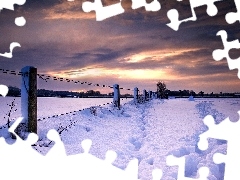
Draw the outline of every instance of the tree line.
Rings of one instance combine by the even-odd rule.
[[[197,93],[192,90],[184,90],[172,91],[168,89],[166,85],[163,81],[159,81],[156,85],[157,85],[157,89],[156,93],[158,98],[165,99],[167,99],[172,96],[174,97],[183,98],[191,96],[196,97],[207,97],[211,98],[228,97],[233,97],[240,98],[240,93],[221,93],[223,92],[217,93],[206,93],[202,91],[198,92]],[[113,97],[113,92],[107,94],[103,94],[99,91],[89,90],[85,92],[81,92],[63,91],[57,91],[41,89],[37,89],[37,96],[40,97],[59,97],[64,98],[68,97],[77,98],[100,97]],[[10,86],[9,89],[7,96],[20,97],[21,95],[21,91],[19,88]],[[125,94],[121,95],[121,98],[131,98],[134,96],[131,94]]]
[[[89,90],[85,92],[81,92],[63,91],[58,91],[42,89],[38,89],[37,92],[37,96],[40,97],[56,97],[65,98],[69,97],[76,98],[80,98],[97,97],[112,97],[113,95],[113,93],[104,94],[100,93],[100,91]],[[9,86],[9,91],[7,95],[7,96],[20,97],[21,95],[21,89],[20,89],[16,87]],[[134,97],[130,94],[124,94],[120,96],[123,97]]]
[[[166,83],[162,81],[158,81],[156,85],[157,87],[157,97],[161,99],[168,99],[169,97],[170,96],[182,98],[191,96],[196,97],[201,97],[216,98],[225,97],[232,98],[230,97],[236,98],[240,98],[240,93],[222,93],[224,92],[216,93],[212,93],[214,92],[209,93],[205,93],[202,91],[201,91],[197,93],[192,90],[184,90],[172,91],[168,89],[167,88]]]

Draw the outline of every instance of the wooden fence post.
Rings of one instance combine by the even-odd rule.
[[[134,89],[134,102],[137,103],[138,103],[138,88],[136,86]]]
[[[149,101],[152,97],[152,91],[148,91],[148,95]]]
[[[118,107],[120,110],[120,92],[119,85],[118,84],[114,84],[113,86],[114,92],[113,101],[114,107]]]
[[[143,101],[145,102],[147,99],[147,93],[145,89],[143,91]]]
[[[27,129],[25,130],[28,132],[32,132],[37,134],[37,68],[31,66],[27,66],[21,69],[22,74],[21,93],[21,112],[24,119],[22,123],[24,123],[25,124]]]
[[[154,91],[152,94],[152,98],[156,99],[156,93]]]

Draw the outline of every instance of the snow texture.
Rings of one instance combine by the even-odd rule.
[[[32,146],[40,153],[47,156],[54,147],[54,142],[50,140],[47,135],[49,130],[54,129],[59,133],[65,148],[62,154],[66,153],[69,156],[78,155],[85,152],[80,147],[80,143],[86,139],[92,139],[92,144],[89,153],[98,159],[105,159],[107,151],[112,150],[117,153],[117,158],[112,164],[119,169],[125,170],[130,161],[136,159],[138,162],[138,178],[142,180],[149,180],[153,178],[151,174],[157,174],[159,178],[166,179],[178,179],[178,174],[183,174],[184,179],[197,179],[201,173],[205,176],[207,171],[201,169],[201,167],[209,167],[209,180],[224,179],[224,172],[225,168],[224,164],[214,164],[213,159],[216,153],[226,154],[227,146],[227,140],[208,139],[208,147],[205,151],[198,148],[199,135],[207,132],[208,128],[202,120],[206,115],[210,114],[218,124],[229,116],[233,116],[239,109],[240,99],[196,99],[190,103],[188,99],[176,99],[164,100],[154,99],[143,104],[137,104],[132,101],[123,104],[119,110],[111,105],[102,107],[94,106],[95,110],[94,114],[89,108],[74,115],[71,114],[56,118],[52,118],[38,122],[39,140]],[[180,158],[185,158],[184,174],[177,172],[184,167],[181,163],[180,167],[176,166],[168,166],[166,157],[171,156],[176,157],[176,163]],[[5,136],[7,142],[14,145],[14,142],[4,133],[4,129],[0,130],[1,136]],[[58,167],[62,169],[67,167],[60,161]],[[50,104],[45,104],[46,109]],[[74,99],[70,98],[69,102]],[[4,100],[9,98],[3,98]]]

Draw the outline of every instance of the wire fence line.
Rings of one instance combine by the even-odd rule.
[[[76,115],[77,112],[79,112],[83,111],[87,109],[90,109],[92,107],[101,107],[107,105],[114,104],[111,102],[107,103],[103,103],[105,104],[91,106],[87,108],[85,108],[78,110],[72,111],[65,113],[58,114],[42,118],[37,119],[38,121],[42,121],[47,119],[54,118],[66,115],[73,114],[71,115]]]
[[[53,116],[42,117],[44,118],[38,118],[37,121],[43,121],[51,118],[55,118],[66,115],[71,115],[69,114],[74,115],[76,115],[77,112],[79,112],[83,111],[87,109],[90,109],[92,107],[104,107],[102,106],[113,104],[112,102],[107,102],[109,103],[105,103],[98,105],[90,106],[90,107],[77,110],[64,113],[52,115]],[[7,123],[0,127],[0,129],[9,128],[9,122],[7,122]]]
[[[0,68],[0,72],[2,72],[4,74],[19,75],[22,75],[22,72],[18,72],[13,70],[4,69]]]
[[[6,124],[0,127],[0,131],[2,129],[8,128],[8,124],[10,123],[6,123]]]
[[[23,108],[22,114],[23,118],[27,118],[28,122],[25,124],[26,126],[21,131],[21,127],[18,131],[19,136],[24,139],[24,132],[32,132],[37,134],[37,125],[39,121],[44,121],[53,118],[58,118],[57,121],[62,119],[59,117],[70,115],[70,121],[66,124],[62,125],[61,120],[60,122],[57,129],[56,129],[60,136],[64,131],[68,131],[68,129],[73,127],[79,120],[79,118],[72,119],[72,117],[85,110],[89,109],[91,114],[95,116],[97,115],[97,107],[104,107],[102,106],[113,104],[113,107],[117,107],[120,111],[120,89],[123,90],[134,91],[134,103],[143,103],[148,99],[146,90],[143,90],[143,95],[138,95],[139,90],[136,86],[134,89],[128,88],[123,88],[116,84],[112,86],[84,81],[75,80],[66,78],[59,77],[42,74],[38,74],[36,67],[35,70],[25,69],[28,67],[25,67],[21,70],[24,72],[0,68],[0,73],[18,76],[22,76],[21,99],[21,101],[23,96],[23,103],[21,104]],[[59,114],[52,115],[45,117],[37,118],[37,78],[38,78],[46,82],[50,80],[78,84],[106,88],[110,88],[114,90],[113,95],[113,102],[104,103],[100,105],[94,105],[87,108],[83,108],[81,109]],[[37,141],[40,143],[36,143],[32,146],[37,150],[34,146],[40,146],[40,147],[44,146],[48,147],[52,142],[45,143],[44,140],[42,145],[41,141],[45,138],[43,137]],[[0,129],[8,129],[10,124],[9,120],[5,125],[1,126]],[[106,108],[111,114],[113,109]],[[30,77],[34,74],[33,81]],[[151,97],[151,93],[149,93],[149,100]],[[26,96],[28,100],[24,99]],[[90,131],[87,128],[86,131]],[[10,114],[8,119],[10,119]],[[31,98],[30,96],[31,93]]]
[[[37,74],[37,77],[42,80],[46,82],[50,81],[48,80],[53,80],[55,81],[71,83],[85,85],[99,87],[105,88],[109,88],[114,89],[114,87],[109,85],[94,83],[85,81],[75,80],[72,79],[59,77],[47,75],[45,74]],[[26,72],[24,72],[12,70],[0,68],[0,73],[13,75],[20,76],[28,76],[28,73]],[[134,89],[128,88],[119,87],[119,90],[135,91],[135,87]],[[141,92],[140,91],[137,87],[137,92]],[[143,90],[143,94],[144,92],[146,90]]]
[[[66,115],[73,114],[71,115],[76,115],[76,113],[95,106],[93,106],[86,108],[82,109],[54,115],[41,118],[37,118],[37,78],[38,78],[47,82],[50,80],[77,84],[84,84],[90,86],[94,86],[106,88],[111,88],[114,90],[113,95],[113,100],[112,102],[99,105],[100,107],[108,104],[112,104],[119,109],[120,109],[120,89],[125,90],[132,91],[133,89],[134,93],[134,102],[135,102],[139,103],[143,101],[144,102],[151,98],[152,96],[152,91],[146,92],[146,90],[143,90],[142,101],[140,96],[138,94],[139,91],[137,87],[133,88],[135,89],[125,88],[120,88],[118,84],[114,84],[113,86],[96,84],[91,82],[75,80],[71,79],[53,76],[48,75],[44,74],[38,74],[37,72],[37,68],[29,66],[25,66],[27,67],[22,68],[22,70],[18,72],[18,71],[0,68],[0,73],[13,75],[22,77],[21,97],[22,103],[21,102],[22,108],[22,115],[23,117],[28,119],[28,123],[30,128],[28,131],[33,132],[37,132],[37,121],[42,121],[47,119],[54,118]],[[2,127],[5,128],[5,125]]]
[[[46,81],[44,82],[48,82],[48,80],[52,80],[62,82],[72,83],[77,84],[83,84],[91,86],[95,86],[99,87],[108,88],[114,89],[114,93],[116,87],[114,88],[115,85],[111,86],[107,85],[101,85],[97,83],[88,82],[86,81],[82,81],[65,78],[53,76],[48,75],[44,74],[36,74],[36,76],[40,79]],[[26,71],[24,72],[12,70],[0,68],[0,73],[13,75],[18,76],[26,77],[31,75],[27,72]],[[138,97],[138,93],[141,91],[136,87],[134,89],[128,88],[119,87],[119,85],[117,85],[118,91],[118,96],[120,96],[120,94],[119,90],[124,90],[133,91],[134,93],[134,99],[136,93]],[[149,94],[144,88],[143,92],[143,96],[147,96]],[[25,78],[23,81],[26,91],[27,92],[28,92],[25,81]],[[148,91],[151,93],[152,93],[152,91]],[[22,70],[24,71],[23,68]]]
[[[60,136],[61,136],[64,131],[67,131],[74,126],[75,126],[75,125],[79,120],[79,118],[78,118],[74,120],[71,118],[70,117],[69,123],[67,125],[63,126],[62,127],[62,123],[59,123],[59,125],[57,129],[56,130]],[[84,108],[80,110],[71,112],[70,113],[60,114],[61,117],[61,115],[65,115],[76,112],[75,113],[86,110],[87,109],[89,109],[91,113],[95,116],[96,116],[95,111],[94,113],[94,108],[92,112],[91,111],[91,107],[101,107],[105,105],[112,104],[114,103],[112,102],[108,103],[105,103],[101,105],[93,106],[92,106],[88,108]],[[33,148],[35,146],[44,147],[42,146],[47,147],[54,141],[50,141],[48,142],[43,142],[43,144],[39,143],[37,144],[36,142],[33,146],[32,144]],[[43,137],[39,139],[38,142],[40,142],[45,138]],[[109,112],[114,113],[109,109],[107,108]],[[86,127],[86,131],[88,132],[89,131]],[[36,150],[41,152],[41,151],[35,148]],[[52,116],[53,118],[57,116]],[[77,114],[73,114],[71,115],[75,115]],[[124,105],[126,104],[125,102]],[[49,118],[51,118],[50,116]]]
[[[37,74],[38,78],[45,81],[46,82],[48,82],[48,80],[52,80],[57,81],[71,83],[78,84],[82,84],[83,86],[83,84],[91,86],[101,87],[106,88],[113,88],[113,86],[102,84],[94,83],[85,81],[75,80],[72,79],[59,77],[47,75],[45,74]],[[4,74],[16,75],[20,76],[24,75],[28,75],[27,74],[20,71],[19,72],[14,70],[4,69],[0,68],[0,72]],[[120,87],[121,90],[133,91],[133,89],[129,88],[124,88]]]

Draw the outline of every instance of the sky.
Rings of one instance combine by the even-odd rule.
[[[215,61],[212,56],[212,52],[216,49],[224,49],[220,36],[215,36],[219,30],[226,30],[228,34],[228,40],[231,41],[240,38],[239,22],[229,25],[224,18],[228,12],[236,12],[234,0],[226,0],[215,3],[218,9],[218,15],[211,17],[206,13],[206,6],[196,8],[197,21],[180,24],[179,30],[175,31],[166,25],[170,21],[166,13],[171,9],[177,9],[181,20],[192,16],[190,4],[187,0],[181,2],[174,0],[160,0],[161,8],[158,12],[147,12],[144,7],[132,10],[130,0],[122,0],[121,4],[125,11],[124,13],[101,21],[96,21],[95,11],[87,13],[82,10],[82,0],[69,1],[65,0],[27,0],[23,6],[15,5],[15,11],[3,9],[0,13],[0,53],[9,52],[9,46],[11,42],[17,42],[22,45],[13,50],[13,58],[5,58],[0,56],[0,68],[19,71],[26,66],[33,66],[37,68],[39,74],[44,74],[76,80],[91,82],[96,84],[107,85],[119,84],[120,87],[132,89],[137,86],[141,92],[143,89],[156,91],[156,83],[163,80],[169,90],[192,90],[197,93],[202,91],[206,93],[233,92],[240,92],[240,80],[237,76],[238,69],[229,70],[226,59]],[[38,78],[38,89],[64,90],[71,91],[85,91],[91,89],[105,93],[113,91],[112,89],[50,80],[46,82]],[[20,87],[21,77],[0,73],[0,84]],[[16,26],[14,22],[15,17],[23,16],[26,20],[26,25],[22,27]],[[237,59],[240,55],[239,49],[234,49],[229,52],[232,59]],[[104,7],[118,2],[120,0],[103,0]],[[132,93],[132,91],[122,91],[122,93]],[[146,0],[149,4],[151,0]]]

